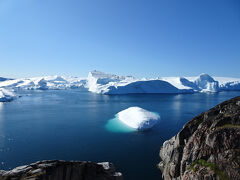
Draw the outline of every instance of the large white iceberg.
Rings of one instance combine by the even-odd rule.
[[[111,86],[128,83],[134,81],[134,78],[130,76],[120,76],[109,74],[108,74],[98,71],[94,70],[96,71],[89,72],[87,80],[87,86],[89,91],[91,92],[105,94],[110,90],[108,90],[110,86]]]
[[[13,100],[16,96],[12,91],[7,90],[3,88],[0,88],[0,102],[8,102]]]
[[[169,77],[147,78],[135,78],[131,76],[119,76],[105,73],[98,71],[89,72],[88,77],[84,78],[75,77],[55,76],[50,76],[31,78],[22,78],[13,80],[5,78],[0,79],[0,88],[14,89],[16,91],[20,89],[35,90],[56,90],[77,88],[82,91],[89,91],[94,93],[103,94],[122,94],[145,93],[183,93],[206,92],[231,91],[233,90],[240,91],[240,78],[212,77],[207,74],[201,74],[196,77]]]
[[[183,93],[206,92],[217,92],[221,90],[232,89],[237,89],[240,83],[238,82],[230,83],[219,86],[219,82],[207,74],[201,74],[197,77],[185,77],[187,78],[181,77],[167,77],[151,79],[147,79],[145,78],[141,79],[137,79],[130,76],[119,76],[108,74],[103,73],[98,71],[90,72],[87,80],[88,84],[88,90],[91,92],[103,94],[121,94],[144,93]]]
[[[143,93],[193,93],[194,91],[191,87],[185,86],[180,82],[179,78],[173,78],[175,79],[170,78],[166,78],[146,79],[147,78],[141,79],[137,79],[131,76],[119,76],[108,74],[103,73],[98,71],[94,71],[89,73],[87,81],[88,81],[88,88],[90,92],[98,93],[103,94],[122,94]],[[186,81],[188,81],[187,78]]]
[[[124,123],[125,124],[132,128],[140,130],[146,130],[151,128],[160,120],[160,116],[156,113],[151,112],[139,107],[131,107],[122,111],[117,114],[118,119]]]
[[[126,94],[145,93],[193,93],[193,90],[188,88],[184,89],[180,89],[165,81],[161,80],[146,80],[142,81],[137,81],[124,84],[111,85],[105,88],[103,92],[103,94]]]

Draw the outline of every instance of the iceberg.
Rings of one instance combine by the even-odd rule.
[[[167,93],[171,94],[172,93],[193,93],[193,90],[191,89],[180,89],[165,81],[161,80],[147,80],[143,81],[139,81],[131,82],[127,84],[121,85],[123,84],[112,85],[108,86],[104,91],[101,92],[104,94],[126,94],[145,93]]]
[[[109,74],[104,73],[99,71],[93,70],[95,71],[89,72],[87,80],[87,86],[89,91],[91,92],[104,94],[108,87],[114,84],[117,84],[124,81],[129,82],[131,78],[132,80],[133,78],[129,76],[123,77],[125,76],[120,76]]]
[[[112,95],[113,94],[123,94],[144,93],[192,93],[195,91],[190,87],[182,85],[180,81],[178,83],[179,78],[171,79],[168,78],[166,81],[166,78],[160,79],[159,78],[155,79],[137,79],[131,76],[119,76],[108,74],[103,73],[98,71],[94,71],[89,73],[88,78],[88,87],[90,92],[94,92],[95,93]]]
[[[88,88],[89,92],[112,95],[115,94],[122,94],[145,93],[183,93],[206,92],[215,92],[233,90],[240,90],[240,79],[235,78],[220,78],[214,77],[214,78],[207,74],[203,73],[196,77],[166,77],[151,79],[144,78],[142,79],[138,79],[131,76],[120,76],[109,74],[104,73],[99,71],[93,71],[89,73],[87,80]]]
[[[201,74],[196,77],[169,77],[147,78],[136,78],[132,76],[120,76],[112,74],[104,73],[96,70],[90,72],[86,78],[73,77],[59,76],[49,76],[29,78],[12,79],[4,78],[0,79],[0,88],[12,89],[15,91],[24,89],[25,90],[51,90],[78,89],[81,91],[89,91],[93,93],[112,95],[117,94],[124,94],[147,93],[169,93],[180,94],[184,93],[207,92],[232,91],[240,91],[240,78],[214,77],[214,78],[207,74]]]
[[[220,90],[227,91],[240,91],[240,81],[231,81],[233,82],[228,82],[220,85]]]
[[[146,130],[151,128],[160,120],[160,116],[156,113],[151,112],[139,107],[131,107],[122,111],[117,114],[118,119],[130,127],[139,130]]]
[[[18,89],[33,90],[59,90],[64,89],[79,88],[82,90],[87,90],[86,85],[86,78],[65,77],[60,76],[46,76],[46,77],[26,78],[10,80],[8,80],[0,82],[0,87],[5,88],[10,88],[18,90]]]
[[[13,100],[16,96],[12,91],[7,90],[3,88],[0,88],[0,102],[8,102]]]
[[[219,89],[222,91],[240,91],[240,78],[236,78],[220,77],[214,77],[219,83]]]
[[[200,74],[194,82],[200,89],[201,92],[218,92],[219,90],[219,85],[218,81],[215,81],[212,77],[207,74],[203,73],[204,74]]]

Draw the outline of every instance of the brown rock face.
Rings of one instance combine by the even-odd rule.
[[[199,115],[186,124],[178,134],[169,140],[165,141],[160,151],[160,156],[162,160],[159,164],[164,179],[181,180],[179,179],[188,180],[192,179],[213,180],[239,180],[240,178],[240,96],[224,102],[206,112]]]
[[[101,163],[84,162],[66,161],[53,160],[51,161],[42,161],[34,163],[29,165],[23,166],[18,167],[10,171],[0,171],[0,180],[123,180],[121,173],[115,171],[113,164],[107,162]]]

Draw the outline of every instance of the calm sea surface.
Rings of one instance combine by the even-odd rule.
[[[160,159],[158,154],[162,143],[173,136],[181,129],[184,124],[195,116],[225,100],[240,95],[240,92],[223,92],[211,94],[202,93],[178,95],[147,94],[129,95],[112,95],[114,96],[92,94],[88,92],[81,92],[77,90],[63,90],[59,91],[29,91],[21,92],[22,97],[12,102],[0,104],[0,169],[7,169],[37,161],[47,159],[80,160],[87,160],[96,162],[109,161],[114,163],[118,170],[124,174],[125,180],[154,180],[161,179],[161,175],[156,166]],[[116,113],[131,106],[138,106],[157,113],[161,115],[161,120],[152,130],[145,132],[138,132],[128,129],[114,119]]]

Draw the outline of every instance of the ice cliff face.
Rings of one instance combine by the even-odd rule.
[[[212,77],[207,74],[201,74],[194,82],[199,88],[202,92],[218,92],[219,90],[219,83],[212,78]]]
[[[89,91],[94,93],[105,94],[120,94],[143,93],[183,93],[206,92],[213,92],[234,90],[239,91],[240,89],[240,79],[234,78],[216,77],[212,77],[207,74],[202,74],[197,77],[168,77],[156,78],[146,79],[148,78],[138,79],[131,76],[120,76],[109,74],[104,73],[99,71],[93,71],[89,73],[87,78],[68,77],[58,76],[51,76],[35,78],[26,78],[10,80],[8,79],[0,82],[0,88],[5,88],[17,90],[21,89],[34,90],[43,90],[66,89],[70,89],[77,88],[83,91]]]
[[[112,84],[118,83],[126,79],[126,77],[120,76],[109,74],[108,74],[98,71],[94,70],[96,71],[89,72],[88,76],[87,81],[88,90],[92,92],[99,93],[104,93],[108,87],[110,85],[114,85]]]
[[[217,92],[221,90],[225,90],[229,88],[229,89],[234,90],[238,89],[240,81],[236,81],[234,85],[228,82],[219,86],[219,82],[215,80],[207,74],[202,74],[195,78],[190,80],[188,78],[180,77],[167,77],[152,79],[139,79],[119,76],[102,73],[98,71],[94,71],[89,73],[88,79],[88,83],[89,91],[96,93],[105,94],[120,94],[143,93],[183,93],[206,92]]]
[[[126,76],[126,77],[107,74],[96,71],[94,71],[89,73],[88,80],[88,85],[89,91],[96,93],[107,94],[122,94],[143,93],[193,93],[193,89],[189,87],[182,85],[179,78],[149,79],[137,79],[131,76]]]

